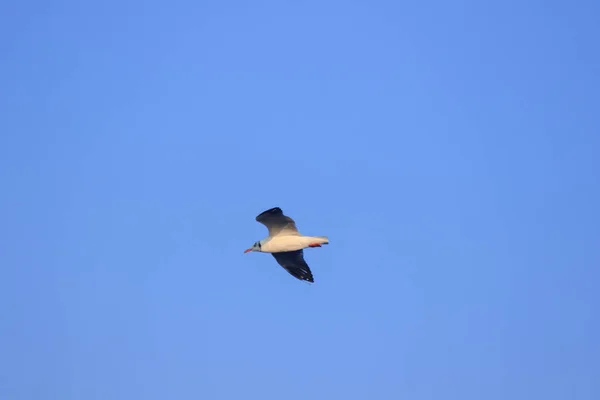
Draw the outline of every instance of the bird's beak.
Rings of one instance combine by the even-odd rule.
[[[243,252],[246,253],[253,251],[252,250],[252,248],[248,248],[250,249],[247,249]]]

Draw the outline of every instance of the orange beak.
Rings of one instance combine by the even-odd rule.
[[[250,248],[246,250],[245,249],[244,253],[247,253],[252,251],[252,248]]]

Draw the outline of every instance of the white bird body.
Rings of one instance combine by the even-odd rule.
[[[260,252],[273,253],[294,251],[310,247],[317,247],[316,244],[328,244],[328,238],[323,236],[285,235],[279,235],[272,237],[268,237],[260,241],[261,243]]]
[[[279,207],[275,207],[263,212],[256,217],[256,221],[266,226],[269,232],[269,236],[259,241],[255,242],[251,248],[245,250],[245,253],[252,252],[256,252],[271,253],[278,263],[292,275],[298,279],[310,282],[314,282],[312,273],[303,256],[303,248],[321,247],[322,244],[329,244],[328,236],[307,236],[300,234],[293,219],[285,215]]]

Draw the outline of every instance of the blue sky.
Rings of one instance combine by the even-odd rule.
[[[0,4],[1,63],[0,134],[0,398],[9,400],[232,399],[567,399],[600,399],[599,295],[600,191],[599,6],[597,2],[356,1],[86,2],[37,0]],[[292,278],[267,254],[242,252],[267,231],[253,219],[259,213],[276,205],[295,219],[302,233],[329,236],[330,246],[305,251],[316,280],[313,286]]]

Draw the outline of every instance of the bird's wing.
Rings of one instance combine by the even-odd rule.
[[[293,276],[300,280],[302,280],[314,283],[313,275],[303,256],[303,250],[301,249],[296,251],[273,253],[271,253],[278,263]]]
[[[266,226],[269,232],[269,236],[272,237],[279,235],[300,235],[293,219],[283,214],[282,210],[278,207],[275,207],[263,212],[256,217],[256,221]]]

